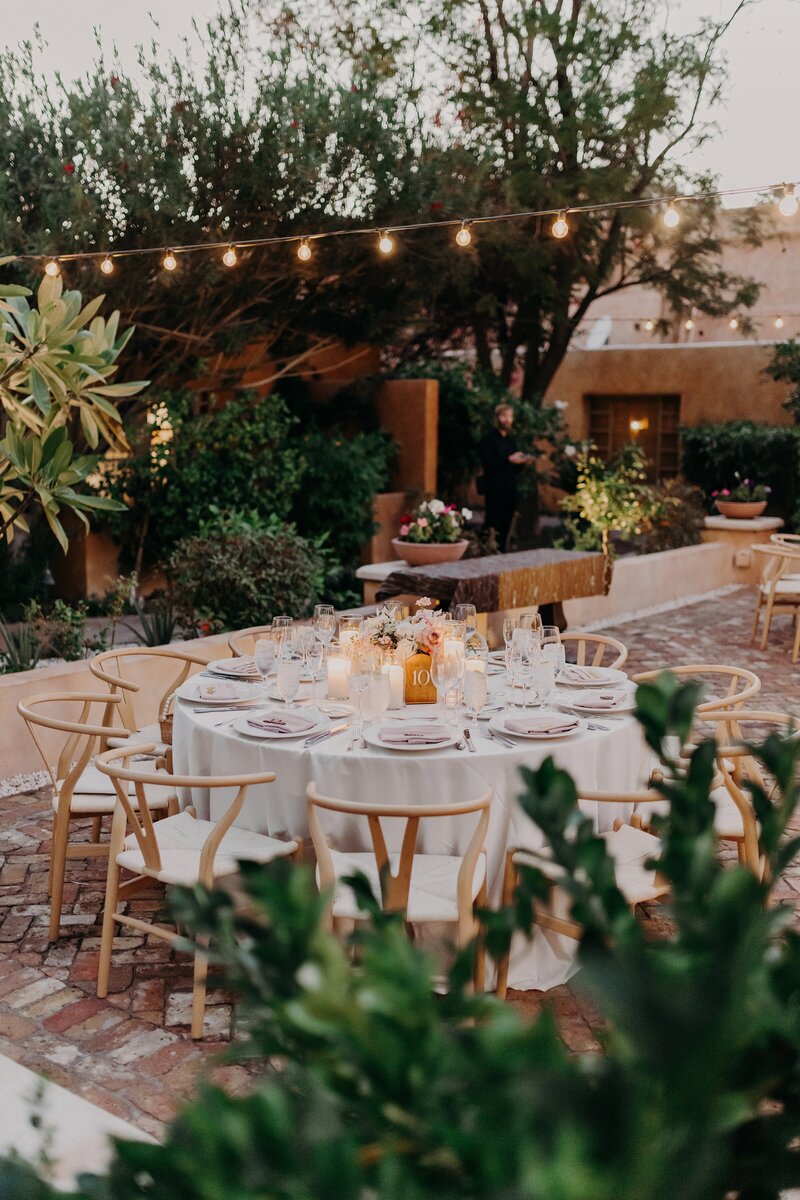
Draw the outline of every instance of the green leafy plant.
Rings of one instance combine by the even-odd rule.
[[[135,627],[125,623],[137,641],[146,646],[156,647],[170,644],[173,640],[180,622],[172,600],[159,598],[150,601],[148,605],[137,604],[136,609],[141,627],[141,632]]]
[[[75,488],[85,483],[97,464],[97,456],[76,456],[71,430],[76,424],[89,447],[95,451],[102,442],[121,452],[127,447],[114,400],[137,395],[145,383],[111,383],[117,361],[133,330],[118,336],[119,313],[114,313],[108,321],[98,315],[104,297],[98,297],[83,306],[80,292],[63,290],[61,278],[45,276],[37,292],[38,309],[29,305],[29,289],[14,285],[0,285],[0,401],[6,417],[5,434],[0,444],[0,532],[12,539],[15,528],[27,529],[26,510],[39,505],[55,537],[66,552],[67,537],[59,515],[64,508],[76,514],[88,529],[87,511],[120,508],[117,502]]]
[[[653,485],[653,494],[660,510],[651,517],[648,529],[634,539],[634,545],[637,553],[651,553],[699,544],[704,527],[706,511],[704,495],[701,490],[679,478],[664,479]]]
[[[770,362],[766,369],[767,375],[777,382],[786,382],[792,384],[791,389],[783,405],[786,410],[792,414],[796,425],[800,425],[800,344],[795,338],[779,343],[775,346]]]
[[[25,620],[12,627],[0,618],[0,633],[5,647],[0,658],[0,671],[5,674],[31,670],[35,668],[45,648],[33,624]]]
[[[613,556],[612,534],[627,536],[638,535],[648,530],[654,521],[663,515],[663,505],[647,481],[644,455],[638,446],[631,444],[622,449],[617,457],[609,463],[604,462],[593,445],[582,448],[577,457],[577,491],[561,500],[562,511],[577,514],[578,520],[568,517],[564,526],[578,549],[600,549],[609,558]]]
[[[227,532],[211,532],[179,542],[168,561],[168,569],[176,613],[184,628],[196,629],[200,620],[222,628],[238,628],[268,622],[275,614],[287,612],[297,616],[306,616],[321,593],[324,579],[324,560],[317,547],[300,537],[292,527],[285,526],[277,529],[251,530],[231,537]]]
[[[773,488],[746,478],[742,479],[736,471],[736,481],[730,488],[726,487],[712,493],[712,498],[730,502],[748,503],[766,501],[770,495]]]
[[[800,520],[800,427],[764,425],[748,420],[714,423],[704,423],[696,427],[681,429],[682,473],[688,481],[701,488],[710,503],[713,492],[728,487],[737,474],[742,478],[769,480],[773,489],[770,501],[775,512],[791,522],[796,512]]]

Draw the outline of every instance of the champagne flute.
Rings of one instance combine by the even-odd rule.
[[[279,651],[293,624],[293,617],[286,615],[279,615],[272,618],[272,635],[277,644]]]
[[[312,684],[312,703],[317,703],[318,699],[318,684],[324,674],[325,662],[325,646],[320,643],[314,642],[306,657],[306,665],[311,676]]]
[[[364,697],[370,683],[370,674],[360,671],[352,673],[349,678],[350,693],[351,699],[355,699],[355,706],[358,714],[359,720],[353,723],[351,738],[351,747],[363,736],[364,726]]]
[[[513,641],[515,631],[518,627],[518,620],[514,617],[508,616],[503,619],[503,633],[504,643],[506,647]]]
[[[334,606],[327,604],[317,604],[314,609],[313,624],[315,635],[325,649],[329,646],[335,632],[336,622]]]

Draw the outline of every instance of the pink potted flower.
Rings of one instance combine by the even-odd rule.
[[[414,566],[446,561],[455,561],[463,556],[469,542],[462,536],[465,524],[472,514],[466,509],[459,510],[455,504],[447,505],[441,500],[435,498],[423,502],[410,514],[404,514],[401,520],[398,536],[391,541],[396,555]]]

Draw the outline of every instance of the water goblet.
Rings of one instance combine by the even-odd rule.
[[[312,703],[316,703],[318,699],[318,684],[324,674],[325,668],[325,647],[319,643],[314,643],[306,656],[306,665],[312,681]]]
[[[279,694],[288,708],[292,705],[300,686],[302,665],[302,659],[293,653],[281,653],[278,658],[277,675],[277,686]]]
[[[546,708],[550,703],[553,697],[555,686],[555,668],[553,662],[545,658],[540,658],[532,665],[531,674],[532,685],[542,707]]]
[[[541,653],[544,658],[552,663],[556,677],[561,671],[565,662],[565,650],[562,644],[560,632],[556,626],[543,626],[541,638]]]
[[[373,720],[379,719],[388,709],[390,700],[390,687],[388,675],[378,672],[369,674],[369,681],[363,695],[363,712],[365,728],[369,726]]]
[[[328,647],[334,635],[336,626],[336,620],[334,606],[327,604],[319,604],[315,606],[313,618],[313,626],[315,635],[324,648]]]
[[[257,639],[254,646],[254,662],[261,681],[261,689],[262,697],[266,697],[267,685],[267,678],[275,663],[275,643],[269,638],[263,637]]]
[[[472,725],[477,728],[478,714],[487,702],[487,682],[485,672],[476,670],[466,670],[463,682],[464,704],[472,716]]]

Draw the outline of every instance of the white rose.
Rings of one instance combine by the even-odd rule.
[[[439,515],[445,510],[445,503],[438,499],[433,499],[428,504],[429,510],[435,515]]]
[[[472,519],[473,513],[469,508],[463,507],[461,510],[461,515],[464,520],[468,521]]]
[[[577,451],[575,446],[570,444],[564,447],[564,454],[568,457],[574,457]]]

